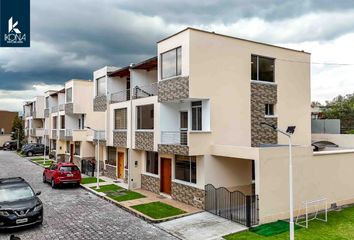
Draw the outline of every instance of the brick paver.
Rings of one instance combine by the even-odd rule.
[[[44,225],[14,232],[15,235],[21,237],[21,240],[44,240],[48,239],[52,240],[71,239],[98,239],[102,240],[117,239],[176,239],[153,225],[149,224],[125,211],[102,199],[82,189],[68,187],[61,189],[53,189],[47,184],[42,183],[42,168],[22,158],[11,152],[0,151],[0,178],[21,176],[29,182],[36,191],[42,191],[40,197],[44,204]],[[10,233],[0,233],[0,240],[9,240]]]

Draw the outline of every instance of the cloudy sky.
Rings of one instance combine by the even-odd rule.
[[[211,0],[196,1],[186,0],[139,0],[31,0],[31,47],[22,49],[0,48],[0,109],[21,111],[22,102],[44,92],[48,89],[57,89],[67,80],[73,78],[92,79],[92,71],[106,65],[123,66],[156,55],[156,41],[189,26],[234,36],[312,52],[312,63],[347,63],[351,65],[312,64],[312,99],[323,102],[340,94],[346,94],[354,92],[354,17],[354,0],[348,0],[281,0],[235,0],[231,1]]]

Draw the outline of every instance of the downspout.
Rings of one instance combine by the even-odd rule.
[[[132,152],[133,140],[132,142],[133,136],[133,118],[132,120],[133,115],[133,111],[132,98],[133,100],[132,91],[132,84],[131,69],[129,69],[130,74],[130,87],[129,91],[130,97],[130,130],[129,128],[130,134],[130,147],[128,151],[128,189],[131,190],[132,188],[131,183],[132,181],[130,172],[132,168],[132,164],[134,162],[130,160],[132,160]]]

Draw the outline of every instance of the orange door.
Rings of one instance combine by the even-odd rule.
[[[122,152],[118,152],[118,161],[117,174],[118,178],[124,178],[124,153]]]
[[[161,187],[160,191],[164,193],[171,194],[171,183],[172,179],[171,170],[171,159],[167,158],[161,158],[161,170],[160,189]]]

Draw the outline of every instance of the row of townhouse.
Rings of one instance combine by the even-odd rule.
[[[261,122],[273,124],[282,129],[296,125],[296,131],[292,138],[294,149],[295,208],[301,210],[302,201],[326,196],[330,203],[343,204],[354,202],[354,192],[346,191],[342,184],[353,185],[353,175],[345,172],[354,165],[350,160],[352,153],[338,151],[334,153],[313,153],[311,143],[310,102],[310,53],[188,28],[157,43],[157,56],[125,67],[104,67],[93,72],[93,81],[73,80],[66,83],[63,90],[54,92],[48,91],[45,96],[37,99],[46,109],[36,117],[42,117],[42,122],[33,117],[28,129],[38,126],[44,129],[44,137],[50,144],[58,160],[75,162],[81,168],[86,159],[100,159],[104,176],[124,181],[130,189],[142,188],[200,208],[208,209],[212,203],[206,185],[254,197],[251,206],[256,218],[255,223],[263,223],[288,217],[288,139],[279,133],[262,127]],[[342,178],[328,178],[333,171],[340,172],[334,161],[345,167]],[[224,208],[233,211],[229,202]],[[25,109],[33,109],[29,105],[25,105]]]

